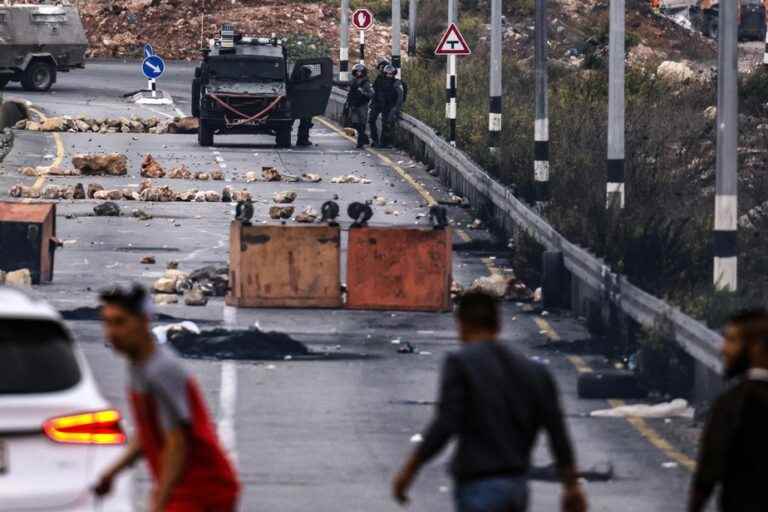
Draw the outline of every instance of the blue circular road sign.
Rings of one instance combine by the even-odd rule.
[[[144,59],[142,66],[142,71],[145,77],[151,80],[159,78],[164,72],[166,66],[164,60],[160,57],[156,55],[152,55]]]

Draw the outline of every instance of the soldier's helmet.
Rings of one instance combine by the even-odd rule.
[[[397,75],[397,70],[393,65],[389,64],[384,67],[383,72],[385,76],[391,78],[395,78]]]
[[[380,73],[384,68],[390,64],[389,60],[383,57],[379,57],[378,61],[377,62],[377,69]]]
[[[365,76],[367,76],[367,69],[365,65],[360,63],[357,63],[352,69],[352,76],[356,78],[361,78]]]

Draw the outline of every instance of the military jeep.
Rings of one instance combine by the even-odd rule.
[[[332,61],[328,58],[300,59],[290,63],[287,48],[276,38],[260,38],[246,37],[236,33],[231,25],[225,25],[221,31],[221,37],[210,41],[209,47],[203,50],[203,62],[196,68],[192,86],[192,115],[199,118],[198,144],[202,146],[213,146],[215,134],[245,133],[275,135],[277,147],[290,147],[292,126],[295,120],[324,114],[331,94],[333,75]]]
[[[24,89],[32,91],[46,91],[57,81],[57,72],[66,72],[74,68],[84,68],[88,42],[77,8],[70,5],[50,5],[6,4],[0,3],[0,90],[4,89],[8,82],[13,81],[21,82]]]

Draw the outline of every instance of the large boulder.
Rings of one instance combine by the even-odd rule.
[[[273,206],[269,210],[269,214],[270,218],[277,220],[284,219],[290,219],[294,212],[295,211],[293,207]]]
[[[297,196],[297,193],[293,191],[286,191],[282,192],[276,192],[273,196],[273,201],[278,204],[289,204],[294,202]]]
[[[195,117],[176,117],[167,127],[167,133],[174,134],[188,134],[197,133],[199,126],[199,120]]]
[[[128,161],[126,155],[115,153],[110,154],[79,154],[73,157],[72,162],[73,166],[84,175],[99,175],[122,176],[127,174],[127,167]]]

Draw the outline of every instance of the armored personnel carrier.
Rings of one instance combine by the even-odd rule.
[[[196,68],[192,88],[192,114],[199,118],[198,143],[202,146],[213,146],[215,134],[245,133],[275,135],[277,147],[291,147],[291,130],[295,120],[324,114],[331,94],[333,75],[332,61],[328,58],[301,59],[290,61],[287,49],[278,38],[252,38],[236,33],[232,25],[223,25],[219,38],[210,41],[209,47],[203,50],[203,62]]]
[[[84,68],[85,58],[88,42],[79,14],[75,6],[60,2],[60,5],[36,4],[10,4],[0,3],[0,90],[5,88],[9,81],[19,81],[26,90],[35,91],[46,91],[57,81],[57,72],[66,72],[74,68]]]

